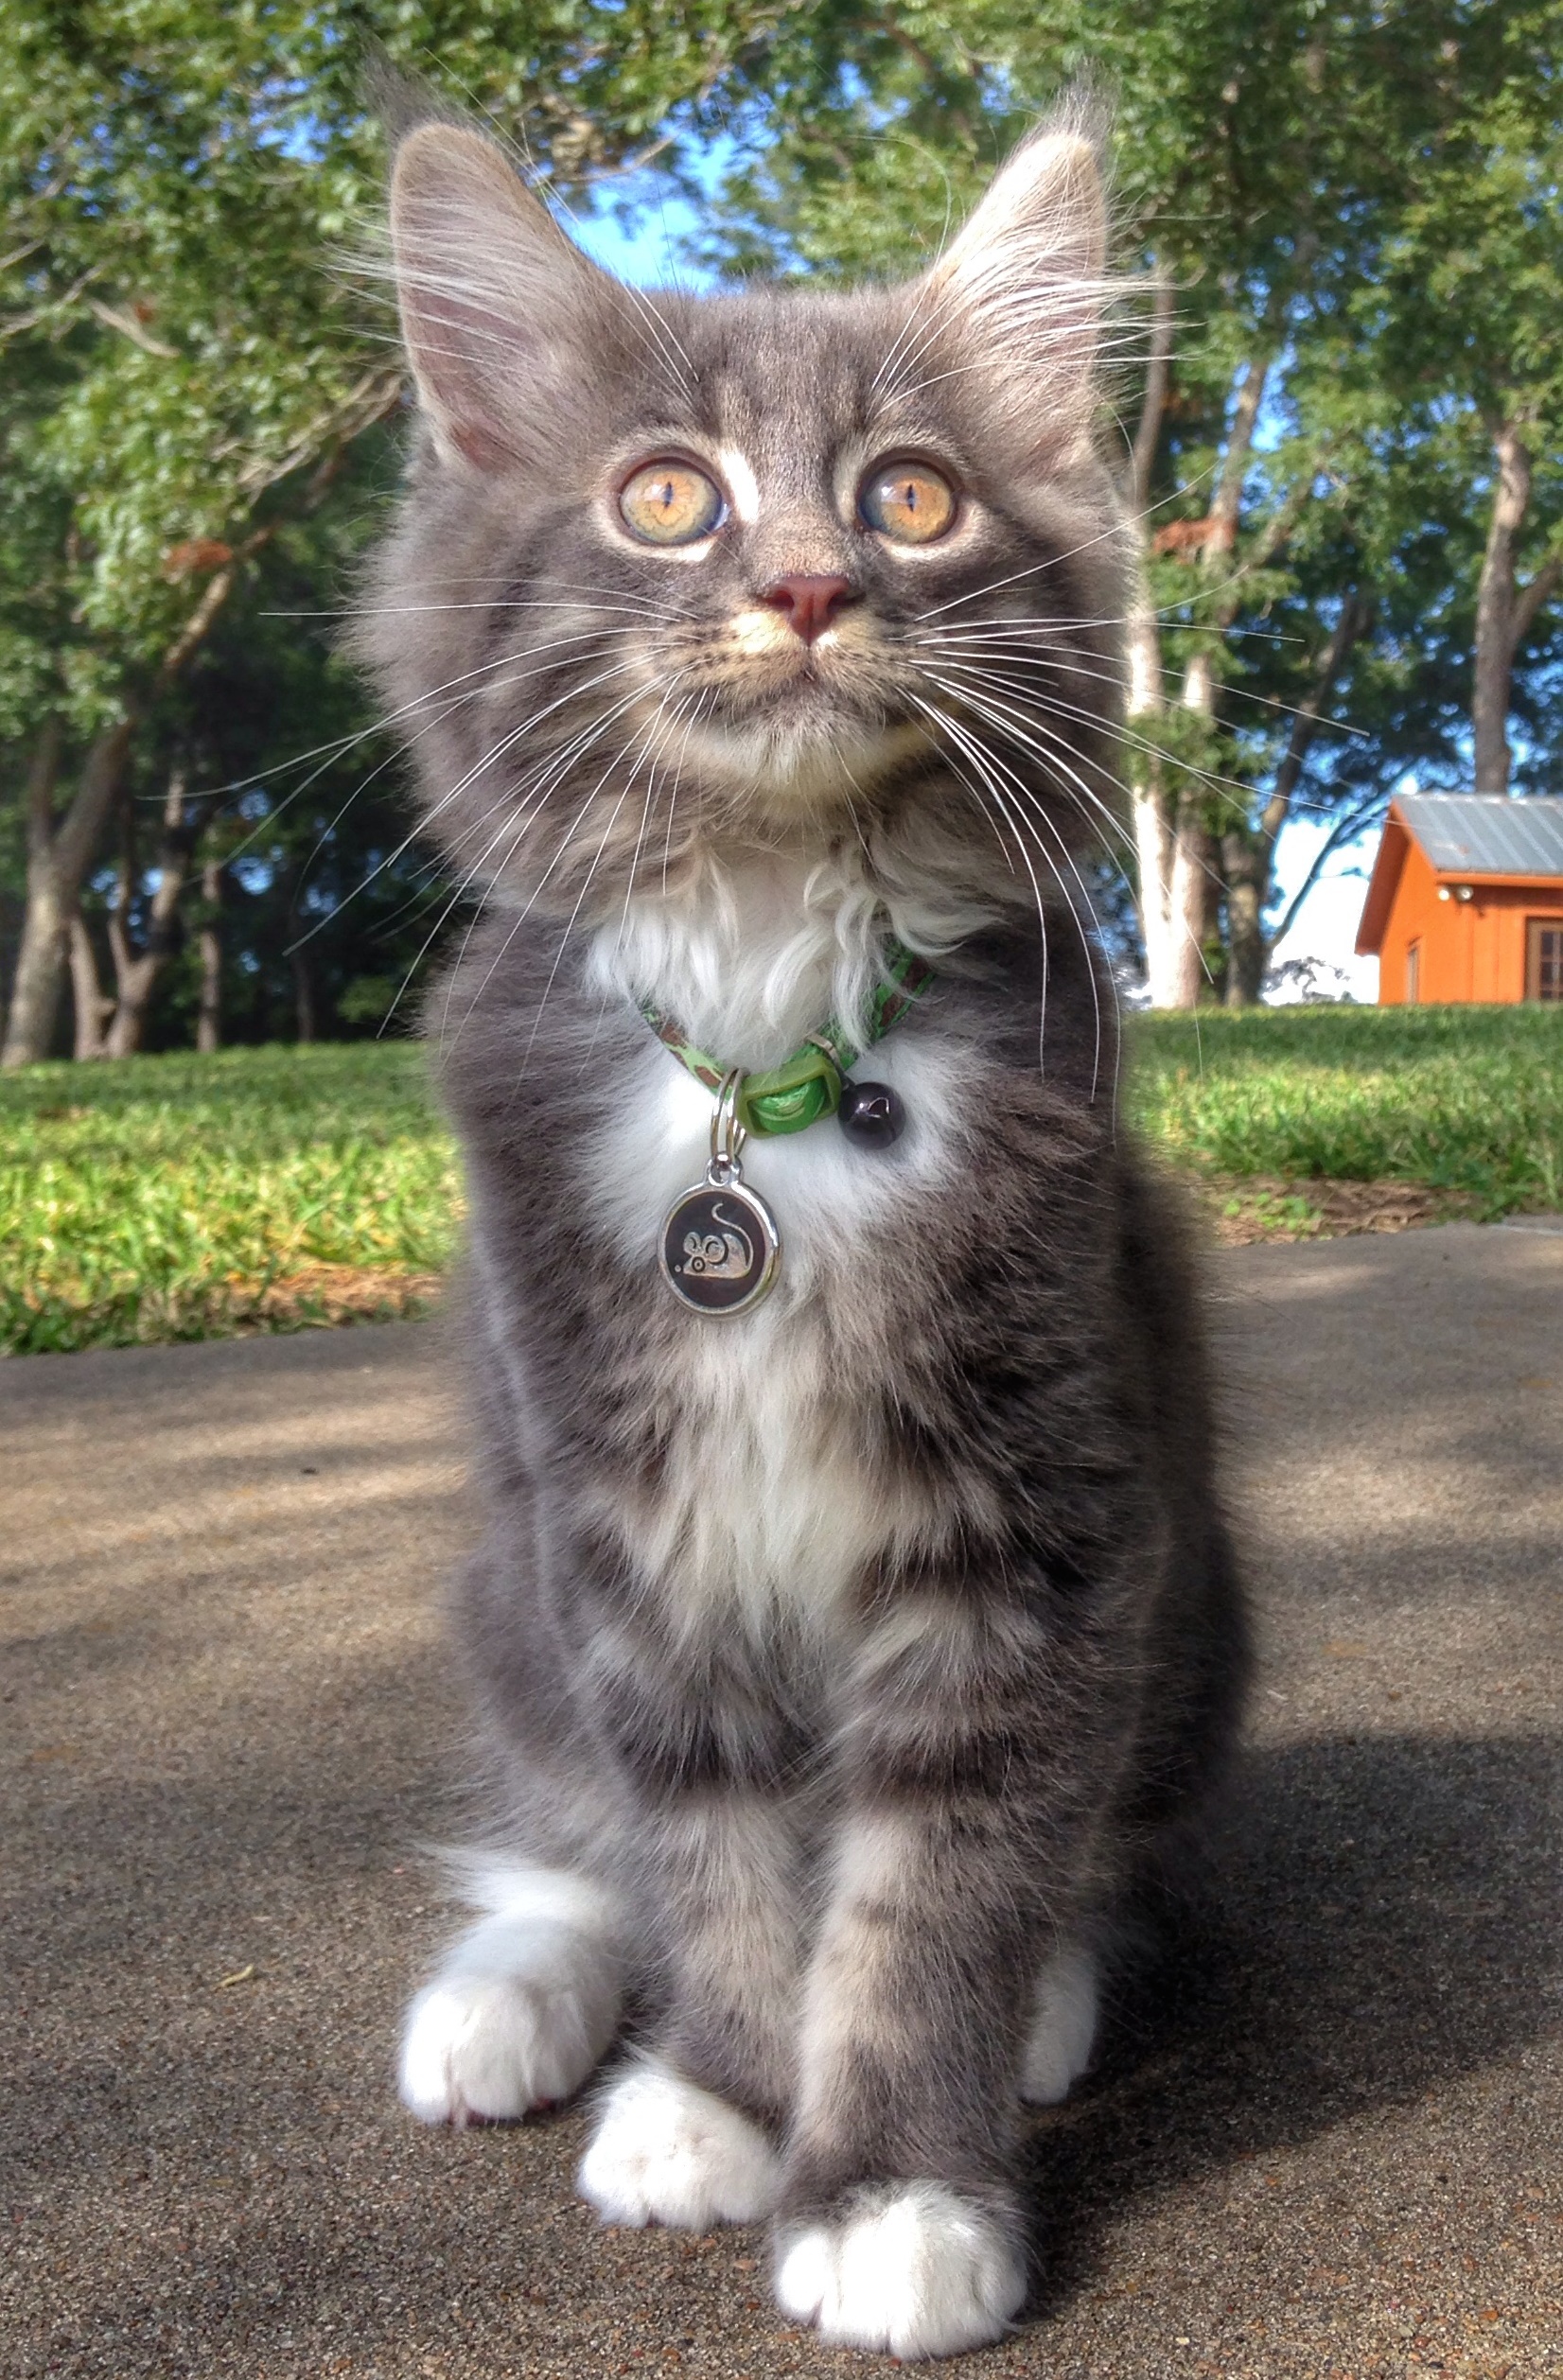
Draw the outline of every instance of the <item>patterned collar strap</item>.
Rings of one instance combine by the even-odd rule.
[[[735,1096],[735,1119],[745,1131],[761,1137],[797,1132],[838,1110],[847,1075],[865,1050],[878,1042],[933,981],[933,968],[893,938],[886,945],[887,978],[876,987],[869,1003],[866,1035],[855,1044],[834,1015],[777,1069],[741,1076]],[[656,1034],[697,1080],[718,1094],[730,1072],[689,1042],[677,1024],[646,1001],[641,1011]]]

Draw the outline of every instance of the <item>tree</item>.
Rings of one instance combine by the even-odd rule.
[[[347,453],[400,405],[401,365],[386,324],[325,261],[364,234],[378,207],[383,152],[363,88],[367,36],[406,66],[428,65],[525,141],[535,170],[567,196],[603,168],[676,147],[711,117],[719,93],[739,102],[771,38],[787,39],[787,9],[704,0],[560,0],[550,9],[284,0],[263,11],[218,11],[170,0],[64,21],[46,0],[14,0],[0,28],[0,182],[7,218],[0,261],[0,331],[13,388],[0,413],[8,478],[26,498],[5,559],[9,592],[30,588],[44,616],[6,624],[15,647],[0,658],[11,693],[0,732],[23,746],[29,819],[26,907],[4,1059],[21,1064],[48,1048],[63,958],[83,884],[140,742],[158,736],[167,707],[225,608],[255,601],[264,558],[280,529],[329,501]]]
[[[1553,0],[1513,0],[1502,9],[1464,9],[1450,24],[1434,60],[1435,109],[1374,286],[1360,294],[1354,315],[1392,401],[1398,442],[1435,443],[1456,465],[1455,483],[1486,506],[1486,527],[1472,604],[1470,717],[1474,785],[1484,792],[1509,790],[1515,668],[1526,647],[1555,635],[1554,599],[1563,586],[1563,358],[1556,332],[1559,286],[1563,286],[1563,126],[1557,104],[1563,11]]]

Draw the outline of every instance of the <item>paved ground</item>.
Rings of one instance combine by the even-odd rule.
[[[570,2194],[582,2114],[454,2138],[422,2133],[397,2113],[387,2080],[398,2003],[444,1923],[415,1838],[441,1828],[458,1717],[437,1644],[438,1586],[463,1536],[457,1460],[430,1324],[263,1341],[34,1359],[0,1367],[6,1638],[0,1750],[9,1811],[0,1840],[0,2134],[9,2254],[0,2266],[0,2371],[99,2374],[587,2376],[664,2369],[754,2379],[864,2369],[779,2324],[766,2303],[759,2237],[600,2234]],[[1034,2158],[1045,2285],[1032,2324],[966,2370],[1098,2380],[1220,2375],[1563,2372],[1563,1993],[1559,1724],[1563,1710],[1563,1235],[1456,1226],[1414,1234],[1228,1252],[1215,1260],[1224,1374],[1240,1440],[1233,1482],[1262,1600],[1267,1652],[1244,1793],[1219,1907],[1184,1985],[1140,2010],[1079,2105],[1038,2124]]]

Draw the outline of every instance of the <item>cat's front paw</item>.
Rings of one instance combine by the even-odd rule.
[[[514,2120],[540,2105],[566,2098],[579,2087],[606,2051],[617,2026],[620,1994],[618,1966],[592,1936],[545,1928],[505,1927],[490,1924],[458,1946],[448,1967],[410,2003],[397,2067],[400,2097],[414,2115],[429,2124]]]
[[[438,1980],[417,1994],[408,2009],[397,2073],[400,2097],[413,2113],[427,2124],[512,2120],[574,2091],[597,2061],[611,2027],[593,2024],[579,1997],[518,1977],[479,1977],[458,1974]]]
[[[613,2084],[605,2099],[599,2125],[577,2175],[580,2193],[608,2223],[641,2226],[653,2222],[702,2231],[716,2223],[746,2223],[770,2214],[778,2199],[781,2178],[780,2161],[763,2132],[739,2111],[653,2060],[635,2065]]]
[[[1003,2335],[1027,2293],[1024,2261],[1015,2245],[988,2213],[943,2183],[920,2181],[865,2192],[830,2221],[792,2227],[781,2238],[775,2285],[778,2302],[793,2318],[814,2323],[825,2340],[913,2359],[955,2354],[992,2342]]]

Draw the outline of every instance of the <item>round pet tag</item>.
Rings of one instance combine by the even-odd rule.
[[[688,1190],[674,1203],[664,1222],[659,1251],[662,1274],[677,1299],[695,1311],[710,1315],[733,1315],[754,1306],[771,1287],[780,1267],[781,1244],[777,1226],[765,1204],[737,1179],[735,1167],[717,1180],[725,1169],[713,1164],[706,1181]]]

